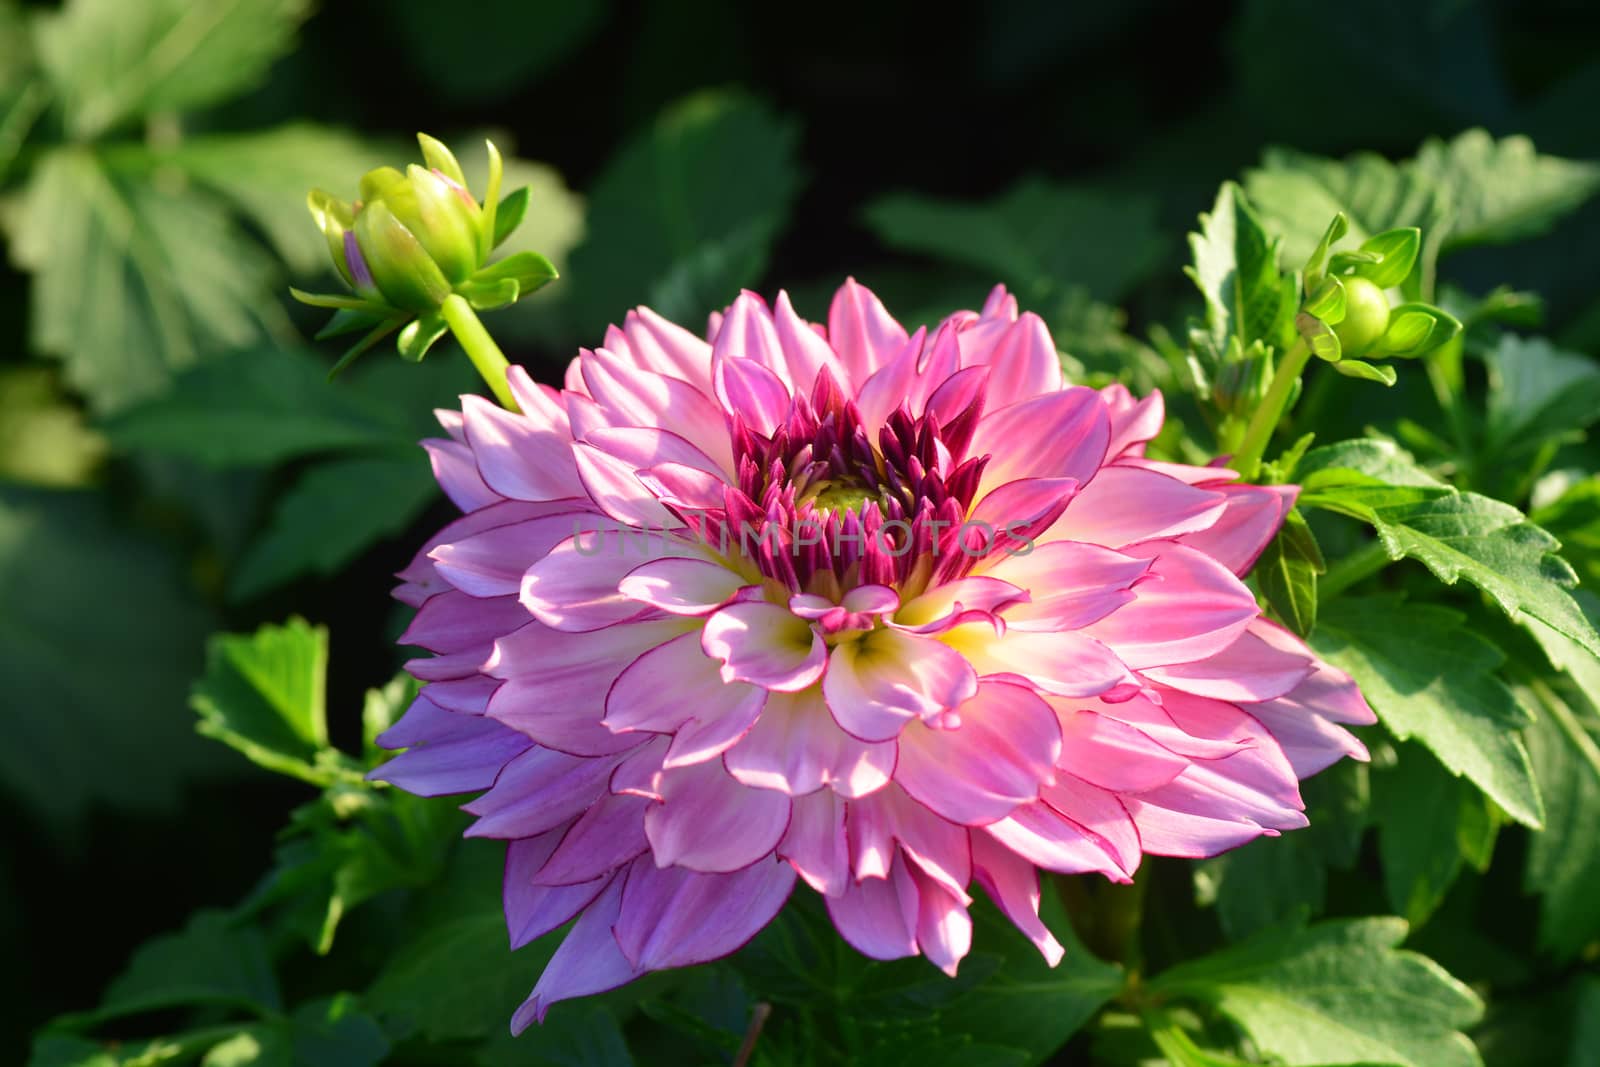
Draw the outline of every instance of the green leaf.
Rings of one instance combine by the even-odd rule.
[[[442,315],[429,314],[413,320],[401,330],[398,339],[398,344],[401,356],[411,362],[420,362],[434,344],[449,331],[449,327]],[[515,299],[515,282],[509,282],[513,290],[511,299]]]
[[[591,194],[588,234],[572,255],[573,297],[582,333],[597,335],[644,295],[656,293],[679,265],[692,259],[711,267],[695,274],[693,288],[659,293],[673,299],[655,309],[673,321],[692,323],[735,298],[740,287],[756,283],[765,268],[771,244],[783,227],[801,184],[797,127],[752,98],[730,93],[701,93],[675,104],[653,126],[628,142],[602,173]]]
[[[0,780],[32,811],[58,830],[82,818],[93,803],[128,812],[170,811],[177,803],[184,783],[204,773],[221,774],[211,747],[194,736],[191,716],[183,710],[186,682],[200,671],[200,649],[211,619],[189,590],[174,558],[113,515],[102,497],[91,492],[52,492],[0,486],[0,651],[0,676],[6,680],[8,738],[0,750]]]
[[[1298,509],[1291,509],[1278,533],[1265,549],[1251,572],[1275,616],[1301,637],[1311,633],[1315,626],[1317,611],[1317,577],[1326,572],[1326,566],[1314,535]]]
[[[394,447],[412,440],[412,425],[404,415],[389,411],[357,387],[330,386],[326,379],[326,364],[299,349],[258,348],[231,354],[182,372],[165,395],[117,414],[102,424],[112,443],[121,450],[141,450],[181,457],[215,467],[264,466],[324,451]]]
[[[1321,238],[1311,252],[1302,271],[1304,288],[1308,291],[1317,289],[1324,280],[1326,264],[1331,248],[1341,240],[1349,230],[1349,221],[1343,212],[1337,212],[1323,232]]]
[[[1537,828],[1543,817],[1539,793],[1520,731],[1530,720],[1495,673],[1503,658],[1495,646],[1465,627],[1463,615],[1438,605],[1410,603],[1391,595],[1366,597],[1341,597],[1323,605],[1319,626],[1310,643],[1317,653],[1351,674],[1386,728],[1399,739],[1419,739],[1453,774],[1464,775],[1518,821]]]
[[[1383,289],[1397,287],[1410,273],[1421,249],[1421,232],[1419,227],[1403,227],[1377,234],[1362,243],[1359,251],[1379,257],[1375,262],[1358,265],[1355,272]]]
[[[1222,185],[1210,214],[1201,215],[1201,231],[1188,237],[1194,264],[1184,270],[1201,291],[1206,303],[1206,326],[1215,349],[1223,352],[1234,337],[1245,347],[1258,340],[1274,346],[1281,345],[1294,311],[1278,268],[1278,242],[1270,238],[1238,186],[1230,182]]]
[[[302,575],[325,575],[333,573],[375,542],[402,532],[438,497],[438,488],[424,457],[412,449],[405,452],[331,460],[312,467],[281,497],[267,527],[247,549],[230,576],[229,597],[246,600]]]
[[[1413,926],[1421,926],[1433,914],[1460,873],[1464,857],[1464,836],[1484,821],[1484,801],[1479,793],[1416,745],[1402,745],[1399,766],[1372,771],[1373,819],[1378,829],[1378,842],[1385,888],[1390,905]]]
[[[1489,375],[1484,447],[1514,463],[1511,457],[1535,454],[1545,440],[1567,440],[1600,418],[1600,366],[1583,355],[1561,351],[1542,338],[1527,339],[1506,333],[1484,356]]]
[[[1538,154],[1528,137],[1515,136],[1497,140],[1479,128],[1462,133],[1448,143],[1432,139],[1422,146],[1411,168],[1438,190],[1449,211],[1449,234],[1445,242],[1447,248],[1478,244],[1501,244],[1541,234],[1600,189],[1600,165]]]
[[[1469,1067],[1482,1062],[1463,1030],[1478,1021],[1483,1009],[1477,995],[1427,958],[1396,948],[1408,933],[1404,920],[1371,918],[1327,921],[1308,927],[1286,926],[1267,931],[1243,943],[1161,973],[1147,985],[1150,993],[1205,1002],[1240,1026],[1262,1052],[1290,1065],[1382,1064],[1403,1067]]]
[[[1599,720],[1588,710],[1581,711],[1546,684],[1539,682],[1523,689],[1527,701],[1543,712],[1526,732],[1529,750],[1545,797],[1546,815],[1544,831],[1531,837],[1524,874],[1524,889],[1539,896],[1538,948],[1564,961],[1586,954],[1600,938],[1600,909],[1595,908],[1595,887],[1600,877],[1600,842],[1593,830],[1600,817],[1600,770],[1585,756],[1593,753]]]
[[[281,1010],[281,999],[263,938],[257,929],[236,924],[225,912],[205,910],[196,913],[182,931],[152,939],[135,952],[124,972],[108,986],[99,1006],[87,1019],[97,1022],[139,1013],[199,1005],[220,1005],[264,1016]]]
[[[1382,484],[1388,475],[1409,465],[1409,457],[1393,446],[1368,454],[1373,461],[1366,469],[1352,466],[1348,475],[1357,479],[1364,475],[1380,484],[1338,484],[1347,474],[1328,465],[1330,461],[1354,464],[1364,458],[1354,451],[1341,452],[1338,460],[1320,448],[1307,455],[1301,471],[1321,468],[1321,475],[1303,476],[1302,507],[1328,509],[1371,524],[1390,559],[1416,558],[1447,586],[1464,579],[1484,591],[1515,623],[1531,616],[1577,642],[1592,655],[1600,656],[1600,636],[1567,590],[1577,582],[1571,567],[1555,553],[1560,543],[1512,506],[1487,497],[1447,489],[1430,495],[1412,490],[1386,491]]]
[[[342,131],[309,123],[299,122],[247,134],[198,136],[152,152],[147,165],[177,169],[193,181],[220,194],[258,226],[296,275],[327,273],[332,269],[326,240],[308,216],[303,202],[307,189],[322,188],[335,192],[353,188],[360,175],[385,161],[384,148]]]
[[[523,186],[502,199],[497,209],[492,247],[497,248],[517,229],[526,214],[532,191],[531,187]]]
[[[282,627],[265,625],[251,635],[217,635],[208,642],[206,673],[196,684],[190,701],[201,718],[199,732],[231,746],[262,767],[321,785],[330,779],[327,772],[317,766],[319,753],[328,747],[325,694],[328,649],[326,630],[295,617]]]
[[[1157,267],[1166,249],[1157,220],[1155,199],[1027,178],[1002,195],[980,204],[902,193],[881,198],[866,207],[866,221],[882,241],[895,249],[918,253],[976,271],[987,281],[1004,281],[1025,305],[1039,308],[1055,303],[1067,287],[1083,287],[1097,300],[1116,301]]]
[[[36,366],[0,367],[0,479],[61,488],[84,485],[106,452],[106,441],[98,434],[86,427],[81,412],[62,397],[56,383],[56,375],[48,368]]]
[[[287,333],[289,324],[270,295],[276,267],[266,253],[236,230],[222,207],[200,189],[180,192],[113,174],[86,148],[53,149],[39,161],[28,184],[5,216],[14,264],[34,274],[31,301],[30,343],[37,351],[65,360],[67,381],[86,396],[97,413],[110,413],[162,392],[174,373],[216,351],[248,347],[269,334]]]
[[[1347,377],[1377,382],[1385,386],[1393,386],[1397,379],[1397,373],[1392,367],[1385,365],[1377,365],[1354,359],[1342,359],[1332,365],[1334,370]]]
[[[135,5],[114,0],[71,0],[60,11],[38,16],[33,29],[39,57],[65,113],[67,127],[76,139],[90,139],[131,118],[196,108],[224,100],[259,81],[271,63],[291,47],[296,29],[311,7],[308,0],[224,0],[196,5],[188,0],[143,0]]]
[[[442,18],[439,7],[428,0],[395,0],[384,7],[386,29],[397,34],[405,56],[425,79],[430,98],[434,93],[452,103],[465,103],[483,109],[513,96],[517,89],[576,56],[590,37],[604,25],[609,5],[605,0],[575,0],[557,5],[529,5],[519,0],[475,0],[470,17]]]

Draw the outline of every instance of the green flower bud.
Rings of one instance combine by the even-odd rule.
[[[377,288],[391,305],[410,311],[423,312],[437,309],[451,292],[450,283],[416,237],[396,216],[385,201],[380,199],[362,205],[355,218],[354,228],[355,244]]]
[[[1358,356],[1384,334],[1389,322],[1389,303],[1384,291],[1366,278],[1356,275],[1344,275],[1338,279],[1344,287],[1345,315],[1333,328],[1345,356]]]

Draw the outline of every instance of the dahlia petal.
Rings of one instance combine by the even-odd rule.
[[[936,640],[884,627],[866,634],[856,641],[842,643],[833,648],[822,689],[834,721],[848,733],[864,741],[888,741],[897,735],[907,719],[935,714],[956,707],[976,693],[977,679],[973,667],[960,653]]]
[[[457,508],[464,512],[473,512],[500,502],[504,497],[490,489],[481,476],[471,448],[463,442],[429,438],[422,441],[421,445],[428,454],[434,477],[446,495]]]
[[[1100,390],[1112,419],[1112,435],[1107,454],[1108,462],[1128,456],[1142,455],[1144,444],[1159,433],[1165,418],[1164,399],[1159,390],[1154,390],[1146,397],[1136,400],[1125,385],[1115,383]]]
[[[1022,478],[1071,478],[1084,485],[1100,470],[1110,438],[1110,419],[1100,395],[1090,388],[1074,387],[1039,395],[987,413],[978,424],[970,449],[972,455],[990,455],[979,492]]]
[[[533,877],[547,862],[563,835],[558,831],[552,831],[536,837],[508,841],[503,884],[503,908],[512,949],[520,948],[565,923],[591,903],[607,885],[610,878],[603,876],[578,884],[542,885],[534,884]]]
[[[1080,491],[1080,482],[1071,478],[1040,477],[1019,479],[998,486],[979,499],[967,521],[967,526],[986,531],[987,551],[976,553],[984,557],[1010,553],[1014,543],[1035,540],[1061,518]]]
[[[1140,542],[1192,533],[1213,526],[1226,508],[1226,498],[1219,492],[1195,488],[1166,475],[1133,467],[1110,466],[1102,469],[1093,480],[1080,490],[1058,522],[1038,540],[1076,540],[1117,548]]]
[[[622,538],[619,531],[601,530],[578,532],[552,547],[549,552],[527,569],[520,582],[519,601],[529,614],[553,629],[570,632],[586,632],[605,628],[649,612],[649,608],[619,591],[622,579],[640,565],[642,555],[664,558],[681,558],[694,550],[663,535],[652,537],[647,530],[642,536]]]
[[[725,413],[742,416],[747,425],[760,434],[769,436],[786,421],[791,400],[790,394],[783,381],[772,369],[753,359],[725,358],[716,364],[715,377],[717,397]]]
[[[642,859],[629,869],[615,935],[619,948],[641,968],[652,970],[703,963],[732,953],[752,938],[776,916],[792,890],[796,875],[789,865],[775,859],[765,859],[730,874],[703,874],[675,867],[659,868]]]
[[[673,376],[706,390],[710,385],[711,346],[698,336],[647,308],[642,307],[628,313],[624,321],[623,331],[631,356],[643,367],[661,374]]]
[[[789,797],[775,791],[749,788],[730,777],[719,762],[695,764],[663,772],[660,786],[662,801],[646,812],[645,825],[657,867],[675,865],[713,874],[738,870],[772,853],[788,828],[791,810]]]
[[[436,546],[429,554],[438,573],[455,588],[471,596],[486,598],[518,594],[526,570],[564,540],[579,532],[595,530],[601,517],[584,510],[543,516],[511,524],[498,526]]]
[[[780,791],[796,798],[829,786],[842,797],[862,797],[885,786],[895,769],[896,749],[891,742],[871,744],[859,740],[842,730],[834,721],[822,699],[813,691],[794,694],[773,693],[748,733],[722,755],[728,773],[747,786]]]
[[[532,869],[529,879],[540,886],[600,885],[599,880],[643,854],[649,847],[643,827],[645,811],[652,801],[635,796],[607,794],[588,807],[572,826],[559,836],[559,842],[542,864]]]
[[[424,687],[424,692],[440,707],[448,711],[481,716],[486,713],[488,702],[501,684],[500,680],[476,673],[469,677],[445,681],[434,682]]]
[[[886,362],[866,378],[856,397],[856,404],[861,416],[862,425],[873,432],[884,423],[889,414],[907,400],[918,377],[918,366],[922,358],[926,336],[926,328],[920,328],[894,357]]]
[[[777,850],[778,855],[788,861],[801,878],[820,894],[831,897],[843,894],[850,883],[850,864],[845,822],[846,803],[829,791],[821,791],[793,800],[790,825]]]
[[[918,954],[917,933],[920,904],[917,886],[905,862],[897,858],[886,877],[850,882],[842,894],[825,898],[831,920],[847,942],[868,957],[881,960],[897,959]]]
[[[429,598],[421,605],[397,643],[424,648],[434,653],[449,654],[481,648],[484,659],[496,638],[524,624],[528,615],[512,596],[481,599],[452,589]]]
[[[960,727],[940,730],[914,722],[900,735],[895,780],[911,797],[942,817],[963,825],[978,825],[1002,818],[1018,805],[1036,800],[1042,783],[1052,781],[1056,757],[1061,753],[1061,730],[1052,709],[1029,690],[1005,683],[983,682],[976,695],[958,708]]]
[[[1297,776],[1303,779],[1321,771],[1344,755],[1363,761],[1369,757],[1365,746],[1338,724],[1369,725],[1377,720],[1353,681],[1347,674],[1318,659],[1314,659],[1312,673],[1285,696],[1249,706],[1249,713],[1266,727],[1278,742]]]
[[[1041,920],[1039,914],[1041,894],[1036,870],[1033,865],[1000,845],[995,839],[986,834],[977,833],[972,835],[971,845],[973,853],[974,875],[1001,911],[1039,950],[1051,967],[1057,966],[1065,954],[1063,947]]]
[[[646,970],[633,966],[620,950],[611,930],[619,915],[624,879],[618,875],[584,911],[546,966],[528,999],[514,1013],[511,1026],[513,1034],[519,1034],[534,1022],[543,1020],[550,1006],[557,1002],[617,988],[639,977]]]
[[[797,314],[787,293],[780,290],[775,304],[773,317],[787,370],[787,378],[801,393],[825,368],[845,390],[850,388],[848,371],[835,353],[831,345]]]
[[[922,954],[931,962],[951,977],[955,977],[960,962],[971,949],[972,923],[966,906],[968,902],[953,896],[940,884],[913,867],[912,875],[917,884],[918,895],[917,942]]]
[[[1076,630],[1098,621],[1134,599],[1133,587],[1150,572],[1151,562],[1098,546],[1070,541],[1055,541],[1037,546],[1030,552],[1001,555],[986,574],[1030,593],[1028,600],[1006,606],[1004,617],[1008,626],[1026,630]]]
[[[827,337],[848,372],[850,381],[863,384],[882,366],[901,353],[908,340],[906,330],[893,318],[870,290],[850,278],[837,291],[830,306]]]
[[[949,822],[909,796],[901,789],[891,787],[850,803],[847,813],[847,826],[850,834],[862,828],[856,873],[858,879],[887,872],[889,864],[878,861],[880,854],[892,857],[895,845],[917,870],[931,878],[964,903],[971,902],[965,891],[971,879],[971,852],[967,828]]]
[[[963,626],[945,636],[981,676],[1023,680],[1043,692],[1063,696],[1094,697],[1137,680],[1111,649],[1091,636],[1073,631],[1036,631],[1008,630],[1001,636],[984,626]]]
[[[1171,781],[1189,766],[1189,760],[1158,743],[1134,726],[1089,710],[1081,710],[1064,715],[1060,723],[1062,739],[1058,764],[1092,785],[1115,792],[1138,792],[1155,788]]]
[[[999,339],[987,361],[991,368],[990,396],[992,405],[997,408],[1062,389],[1062,381],[1059,354],[1043,321],[1032,312],[1021,314]]]
[[[745,360],[770,372],[787,393],[794,380],[789,375],[786,357],[775,322],[763,299],[749,290],[743,290],[724,313],[712,343],[712,368],[714,377],[720,371],[720,364],[728,360]],[[729,406],[724,409],[731,412],[745,412],[740,406]]]
[[[646,529],[668,529],[678,524],[639,477],[637,472],[667,463],[679,463],[714,474],[718,473],[715,462],[680,436],[659,429],[631,427],[595,429],[572,447],[579,477],[586,492],[607,515],[625,524]]]
[[[1138,832],[1124,804],[1115,795],[1062,772],[1052,785],[1043,790],[1040,801],[1019,808],[1006,818],[979,830],[1039,867],[1064,873],[1098,872],[1115,881],[1128,881],[1139,864],[1141,846]]]
[[[606,695],[604,725],[617,732],[646,731],[675,734],[664,763],[667,767],[682,766],[712,758],[739,740],[756,721],[767,699],[767,691],[756,686],[724,682],[716,665],[700,648],[700,635],[689,632],[643,653],[619,674]]]
[[[588,391],[604,414],[606,424],[612,427],[658,427],[681,437],[714,461],[722,471],[731,473],[734,469],[733,456],[721,409],[706,393],[675,376],[632,369],[613,352],[603,349],[584,353],[579,362]]]
[[[1228,568],[1197,551],[1168,542],[1126,548],[1127,554],[1151,560],[1150,575],[1155,579],[1141,583],[1132,602],[1086,628],[1086,632],[1115,650],[1120,659],[1134,669],[1189,663],[1218,654],[1236,642],[1260,611],[1254,596]]]
[[[428,598],[453,587],[440,576],[431,557],[432,552],[442,545],[460,541],[493,528],[512,525],[552,515],[592,509],[586,501],[565,500],[553,502],[532,503],[519,501],[503,501],[455,520],[426,542],[405,569],[395,575],[405,583],[395,590],[395,596],[408,605],[418,607]]]
[[[771,690],[787,692],[806,688],[822,675],[829,659],[826,646],[805,621],[798,618],[785,608],[765,602],[741,602],[724,607],[706,621],[702,636],[702,647],[706,654],[722,662],[722,678],[728,682],[743,681]]]
[[[940,632],[950,627],[941,625],[968,611],[995,613],[1004,610],[1008,623],[1013,612],[1028,601],[1030,596],[1025,587],[991,576],[968,576],[933,586],[901,607],[895,616],[894,625],[919,633]]]
[[[746,587],[742,578],[722,565],[703,559],[687,557],[673,557],[644,563],[630,570],[618,584],[619,592],[635,601],[673,614],[686,615],[705,615],[725,604]]]
[[[1275,647],[1256,632],[1246,631],[1226,648],[1200,661],[1148,668],[1142,671],[1148,678],[1183,692],[1219,700],[1253,702],[1269,700],[1287,694],[1311,674],[1313,661],[1309,653]]]
[[[553,406],[538,416],[508,412],[482,397],[470,395],[462,397],[466,437],[485,485],[503,497],[531,501],[544,501],[584,495],[573,464],[570,430],[564,412],[558,412]]]
[[[492,789],[464,806],[465,811],[480,817],[465,833],[475,837],[518,838],[538,835],[576,817],[604,793],[616,760],[578,757],[535,746],[505,765]]]
[[[441,709],[426,697],[419,697],[399,724],[378,739],[392,748],[397,737],[413,737],[405,742],[409,749],[368,774],[368,779],[386,782],[419,796],[434,797],[486,789],[493,785],[503,766],[533,746],[531,739],[494,721],[477,716],[456,714]],[[418,726],[419,719],[433,720],[424,728]],[[427,737],[415,736],[426,729]]]
[[[1298,486],[1256,486],[1243,484],[1214,486],[1226,499],[1226,509],[1213,526],[1205,530],[1182,536],[1181,543],[1214,559],[1236,574],[1243,575],[1253,566],[1263,550],[1276,534],[1298,494]]]

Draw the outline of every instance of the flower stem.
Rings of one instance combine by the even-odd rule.
[[[489,386],[501,406],[510,411],[520,413],[520,408],[511,392],[507,379],[509,364],[504,354],[484,327],[469,303],[460,295],[452,293],[442,302],[441,313],[455,338],[465,351],[482,378]]]
[[[1253,479],[1257,473],[1267,445],[1286,409],[1289,398],[1311,355],[1311,350],[1302,337],[1284,355],[1274,375],[1267,394],[1251,418],[1243,440],[1229,465],[1247,480]]]
[[[1318,599],[1325,600],[1337,596],[1353,585],[1385,568],[1393,561],[1386,548],[1380,540],[1373,539],[1351,554],[1335,563],[1318,582]]]

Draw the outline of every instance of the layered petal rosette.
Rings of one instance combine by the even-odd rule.
[[[613,988],[649,971],[706,961],[737,949],[774,917],[799,880],[822,896],[841,935],[864,954],[883,959],[922,954],[952,975],[971,944],[970,895],[979,885],[1053,964],[1063,950],[1038,918],[1039,870],[1131,879],[1144,853],[1198,858],[1306,824],[1297,781],[1364,749],[1343,727],[1373,721],[1352,681],[1263,617],[1241,578],[1280,525],[1295,490],[1239,484],[1230,470],[1147,460],[1143,447],[1163,425],[1162,398],[1066,385],[1046,326],[998,288],[983,307],[910,334],[853,280],[835,294],[826,326],[801,320],[783,293],[771,307],[749,292],[712,320],[706,341],[642,308],[573,363],[559,392],[512,370],[519,415],[472,396],[440,416],[449,438],[426,442],[439,482],[464,515],[423,547],[397,594],[418,610],[404,641],[435,653],[408,666],[427,685],[383,744],[406,749],[377,776],[424,796],[474,792],[472,836],[506,839],[505,910],[514,946],[578,918],[512,1025],[520,1030],[559,1000]]]

